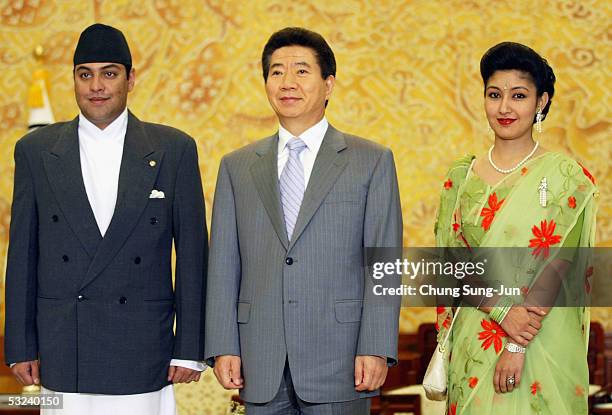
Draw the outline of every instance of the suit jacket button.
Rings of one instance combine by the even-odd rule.
[[[85,299],[87,298],[82,295],[78,295],[77,297],[77,301],[81,302],[87,300]]]
[[[69,262],[69,257],[67,255],[64,255],[62,256],[63,262]]]
[[[57,215],[52,215],[52,221],[54,222],[58,222],[59,219]]]
[[[154,225],[158,223],[158,219],[156,217],[152,217],[150,220],[150,222],[153,226]]]
[[[138,265],[139,264],[141,263],[141,259],[140,257],[136,257],[134,260],[134,263]]]
[[[119,303],[121,304],[125,304],[127,303],[127,299],[126,297],[122,297],[119,299]]]
[[[289,257],[288,256],[285,260],[285,263],[288,265],[292,265],[294,261],[293,258]]]

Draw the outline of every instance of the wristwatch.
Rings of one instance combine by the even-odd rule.
[[[524,353],[526,352],[526,348],[511,342],[508,342],[505,347],[506,349],[507,350],[512,353]]]

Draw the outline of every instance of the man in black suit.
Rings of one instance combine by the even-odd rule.
[[[41,383],[46,390],[76,394],[76,412],[91,414],[94,406],[101,411],[105,403],[95,399],[90,409],[77,397],[91,394],[140,396],[145,402],[130,408],[131,413],[150,413],[151,398],[160,398],[165,408],[169,397],[174,405],[171,383],[198,381],[203,368],[204,296],[208,246],[204,202],[196,145],[191,137],[171,127],[141,122],[126,108],[127,96],[134,86],[135,75],[127,42],[120,30],[96,23],[82,33],[74,55],[75,96],[81,112],[73,121],[53,124],[26,135],[15,145],[15,175],[6,284],[6,314],[5,355],[17,379],[25,385]],[[172,283],[171,254],[173,241],[176,249],[175,288]],[[132,399],[121,404],[125,409],[142,403]],[[172,330],[176,316],[176,333]]]

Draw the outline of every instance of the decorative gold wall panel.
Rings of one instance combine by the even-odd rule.
[[[39,43],[46,49],[45,69],[50,73],[50,97],[56,120],[69,120],[77,114],[72,88],[72,55],[79,33],[89,24],[103,21],[124,31],[132,50],[138,81],[129,101],[130,108],[143,120],[170,124],[191,134],[198,142],[207,206],[211,208],[217,169],[222,155],[276,130],[276,120],[266,100],[259,61],[262,47],[272,32],[288,25],[305,26],[323,34],[334,49],[338,64],[337,85],[327,112],[330,121],[342,130],[368,137],[394,149],[402,196],[406,245],[433,245],[432,229],[440,184],[450,161],[467,152],[482,153],[490,144],[483,108],[482,87],[478,72],[479,59],[486,49],[500,41],[512,40],[528,44],[548,58],[558,77],[557,92],[541,138],[543,145],[572,154],[595,174],[601,191],[598,225],[598,245],[612,246],[610,171],[612,148],[610,137],[610,86],[611,2],[603,0],[563,1],[498,0],[494,2],[457,0],[270,1],[207,0],[197,1],[162,0],[118,1],[0,0],[0,234],[0,269],[4,269],[13,174],[13,145],[27,129],[27,94],[32,72],[39,66],[31,53]],[[177,387],[181,414],[223,414],[221,397],[226,395],[208,373],[201,384]],[[414,331],[422,321],[433,321],[433,312],[425,308],[402,311],[402,331]],[[593,316],[611,330],[610,309],[596,309]]]

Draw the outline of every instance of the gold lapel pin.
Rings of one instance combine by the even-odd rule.
[[[156,162],[155,160],[151,160],[150,159],[149,164],[151,167],[155,167],[156,166]]]

